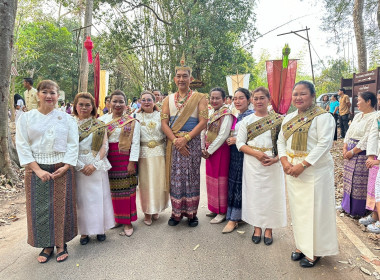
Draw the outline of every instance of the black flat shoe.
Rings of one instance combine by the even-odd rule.
[[[266,234],[267,229],[265,229],[264,234],[264,244],[268,246],[272,244],[273,242],[273,236],[271,232],[271,237],[265,237],[265,232]]]
[[[268,238],[264,236],[264,241],[265,245],[269,246],[270,245],[273,243],[273,236],[272,238]]]
[[[301,267],[306,268],[314,267],[316,263],[320,260],[320,257],[317,257],[314,261],[310,261],[305,257],[301,259],[300,264]]]
[[[259,236],[252,235],[252,240],[255,244],[259,244],[261,241],[261,235]]]
[[[296,261],[298,261],[305,257],[305,255],[301,252],[292,252],[291,256],[291,260]]]
[[[97,235],[97,240],[101,242],[106,240],[106,235],[104,234],[100,234],[102,235]]]
[[[171,226],[175,226],[179,224],[179,221],[177,221],[173,218],[171,217],[168,222],[168,225]]]
[[[80,244],[82,245],[86,245],[90,240],[89,236],[88,235],[84,238],[80,238]]]
[[[198,226],[198,218],[196,217],[192,218],[194,219],[190,219],[188,220],[188,224],[190,227],[194,227]]]

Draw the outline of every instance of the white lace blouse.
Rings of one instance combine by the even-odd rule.
[[[161,120],[159,111],[155,111],[152,113],[146,113],[142,112],[136,114],[136,119],[140,121],[140,142],[141,140],[140,149],[140,158],[146,158],[160,156],[165,156],[165,149],[166,145],[165,141],[166,137],[161,128]],[[145,144],[154,139],[157,142],[162,142],[154,148],[150,148]]]
[[[78,157],[79,143],[78,129],[77,124],[73,117],[64,112],[55,109],[47,115],[40,113],[36,108],[21,115],[16,126],[16,146],[21,166],[24,166],[35,161],[39,164],[49,164],[64,163],[76,166]]]
[[[139,157],[140,143],[140,125],[138,121],[136,121],[135,124],[130,152],[130,156],[129,161],[137,162]],[[117,128],[111,135],[108,140],[109,143],[118,143],[121,131],[121,128]],[[107,124],[113,120],[112,114],[110,114],[102,116],[101,120]]]
[[[367,147],[367,142],[370,129],[372,125],[373,121],[376,116],[377,112],[375,111],[373,112],[364,114],[361,112],[355,115],[354,119],[350,125],[345,137],[344,142],[344,143],[348,143],[350,139],[360,140],[359,141],[356,145],[357,148],[364,151]]]

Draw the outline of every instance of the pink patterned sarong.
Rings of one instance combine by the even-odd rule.
[[[219,214],[226,214],[227,210],[228,184],[228,178],[230,158],[230,149],[228,145],[224,141],[223,145],[206,160],[206,180],[207,190],[208,204],[208,208],[211,212]]]

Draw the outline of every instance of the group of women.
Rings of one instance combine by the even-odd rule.
[[[137,220],[136,189],[138,183],[137,172],[137,165],[139,165],[139,182],[141,205],[145,215],[144,222],[147,226],[159,218],[159,213],[168,207],[169,194],[165,187],[165,163],[164,158],[165,138],[160,128],[161,124],[160,114],[154,104],[154,95],[148,91],[141,94],[142,106],[134,118],[124,113],[127,105],[125,94],[117,89],[110,96],[112,113],[106,114],[103,118],[97,119],[97,110],[94,99],[90,93],[79,93],[75,98],[73,108],[74,117],[54,108],[58,98],[59,87],[54,81],[44,80],[38,86],[39,107],[20,116],[16,133],[16,145],[21,165],[25,166],[25,187],[27,198],[28,242],[31,246],[44,248],[38,256],[39,263],[46,263],[52,257],[55,246],[57,250],[56,261],[61,262],[68,258],[67,242],[73,239],[78,233],[81,235],[80,244],[85,245],[90,241],[90,235],[96,235],[98,241],[105,241],[105,231],[113,227],[124,226],[122,235],[131,236],[133,232],[132,222]]]
[[[338,248],[335,215],[334,165],[330,151],[333,142],[335,122],[331,114],[314,104],[315,88],[310,82],[302,81],[294,86],[292,98],[296,111],[284,117],[273,112],[269,113],[270,95],[266,88],[260,87],[254,90],[252,94],[246,89],[238,88],[234,95],[234,104],[239,113],[236,119],[223,104],[225,99],[225,92],[219,88],[213,89],[210,94],[210,100],[213,110],[209,119],[202,148],[203,156],[206,160],[206,179],[209,211],[208,216],[213,217],[211,223],[221,223],[227,218],[228,222],[222,232],[227,234],[237,228],[240,221],[244,221],[254,226],[252,241],[256,244],[260,243],[263,234],[265,244],[270,246],[273,242],[272,229],[283,227],[287,225],[285,190],[285,180],[287,185],[296,249],[291,255],[292,261],[300,261],[301,267],[312,267],[319,261],[320,257],[338,254]],[[252,101],[254,110],[247,109]]]
[[[155,97],[151,92],[142,92],[141,97],[141,108],[131,116],[126,113],[126,97],[122,91],[116,90],[110,96],[111,112],[96,120],[95,99],[88,93],[80,93],[74,98],[73,117],[54,109],[58,98],[58,86],[55,82],[46,80],[38,85],[39,108],[22,115],[17,126],[16,141],[20,162],[26,168],[25,187],[27,196],[28,242],[31,246],[44,248],[38,257],[39,262],[46,263],[57,247],[56,261],[61,262],[68,258],[67,242],[74,238],[79,230],[81,244],[86,245],[90,240],[90,235],[97,235],[98,241],[105,241],[105,231],[114,226],[124,226],[122,234],[128,236],[133,234],[132,222],[137,220],[136,189],[138,184],[145,224],[149,226],[168,205],[169,196],[165,179],[165,136],[161,129],[160,112],[154,103]],[[213,108],[206,128],[202,135],[202,155],[206,160],[206,180],[209,212],[207,216],[213,217],[211,223],[216,224],[228,220],[223,233],[232,232],[242,220],[254,226],[252,241],[256,244],[260,243],[263,234],[266,246],[273,243],[272,229],[286,226],[285,180],[287,185],[296,249],[291,255],[292,261],[300,261],[301,267],[313,267],[320,257],[338,253],[335,219],[334,165],[330,152],[333,140],[334,119],[330,114],[313,104],[315,89],[311,83],[302,80],[294,86],[292,97],[296,111],[284,117],[267,110],[270,100],[269,91],[263,87],[255,89],[252,95],[247,89],[239,88],[234,95],[234,106],[240,113],[235,117],[225,104],[226,94],[222,88],[214,88],[210,93],[210,103]],[[254,110],[248,109],[252,99]]]

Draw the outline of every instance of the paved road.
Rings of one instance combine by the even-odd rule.
[[[107,232],[107,240],[101,244],[94,239],[86,246],[80,246],[78,237],[68,244],[68,248],[70,256],[68,260],[62,263],[56,263],[55,259],[51,259],[47,264],[39,264],[35,259],[41,249],[32,248],[26,242],[26,222],[25,215],[18,221],[14,223],[4,236],[4,227],[0,227],[0,279],[155,279],[346,279],[375,279],[365,275],[358,268],[364,263],[359,259],[360,253],[340,229],[338,233],[340,242],[341,255],[323,258],[315,268],[309,269],[300,268],[298,262],[290,261],[290,253],[294,248],[294,244],[290,222],[288,227],[274,231],[274,243],[270,246],[266,246],[262,243],[255,245],[251,240],[253,228],[247,224],[239,226],[238,230],[245,233],[234,232],[230,234],[222,234],[221,232],[225,224],[213,225],[209,223],[210,218],[206,217],[207,205],[204,172],[202,174],[201,199],[199,213],[200,225],[195,228],[190,228],[185,220],[176,227],[170,227],[166,224],[170,216],[170,208],[161,214],[161,218],[149,227],[142,222],[143,215],[139,209],[139,219],[134,224],[135,232],[132,237],[119,236],[120,229],[114,229]],[[338,263],[338,261],[351,259],[356,266],[352,268],[345,264]],[[368,264],[363,264],[372,272],[375,270]],[[204,162],[201,169],[204,170]],[[198,244],[198,248],[193,250]]]

